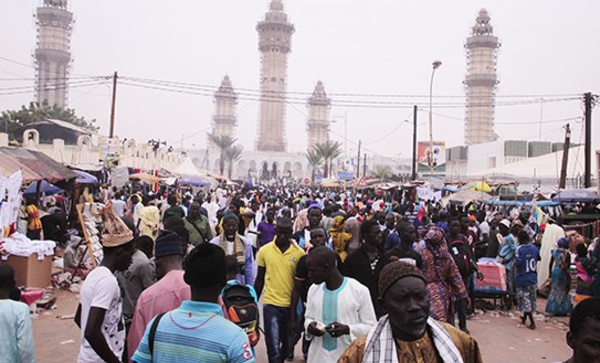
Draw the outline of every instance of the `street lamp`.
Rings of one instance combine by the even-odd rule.
[[[433,141],[432,118],[432,104],[433,82],[435,72],[443,63],[439,60],[435,60],[432,64],[432,69],[430,85],[429,100],[429,132],[430,140],[429,157],[430,177],[433,177],[434,173],[433,156]]]
[[[347,147],[347,139],[348,141],[347,134],[347,111],[345,111],[344,116],[344,157],[347,158],[348,158]],[[334,123],[338,120],[337,119],[342,117],[343,116],[335,115],[337,116],[333,116],[333,118],[332,122]]]

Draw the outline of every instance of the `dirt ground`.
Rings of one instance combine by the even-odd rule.
[[[494,363],[519,362],[552,362],[565,360],[570,357],[570,351],[565,341],[568,319],[562,318],[542,321],[544,315],[538,315],[537,329],[533,331],[519,325],[518,313],[511,317],[494,312],[490,312],[478,315],[468,321],[468,327],[472,334],[478,342],[483,353],[485,362]],[[67,291],[55,291],[58,298],[55,309],[40,312],[33,319],[33,323],[37,360],[42,363],[63,363],[76,361],[80,342],[80,332],[70,315],[74,314],[78,303],[78,295]],[[264,342],[260,342],[257,351],[257,362],[267,362]],[[301,362],[300,345],[297,345],[295,362]],[[543,311],[545,300],[539,299],[538,310]]]

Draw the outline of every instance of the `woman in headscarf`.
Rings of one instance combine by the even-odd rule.
[[[309,225],[308,216],[308,208],[307,210],[306,208],[299,211],[293,225],[293,233],[297,233],[297,232],[301,231]]]
[[[565,236],[558,240],[558,248],[551,251],[550,272],[551,270],[551,286],[545,311],[556,316],[565,316],[569,314],[572,308],[569,293],[570,284],[571,282],[569,269],[571,260],[569,250],[568,252],[569,242]]]
[[[348,245],[352,238],[352,234],[346,232],[345,229],[344,216],[336,216],[333,220],[333,224],[329,231],[329,234],[332,240],[334,250],[339,257],[342,263],[344,262],[348,254],[347,249]]]
[[[160,217],[160,211],[155,204],[156,200],[149,201],[146,199],[138,221],[138,225],[136,226],[139,231],[141,236],[149,236],[152,240],[156,240],[158,236]]]
[[[350,240],[347,247],[347,251],[348,255],[352,254],[355,251],[359,249],[361,244],[360,227],[360,223],[356,217],[351,217],[346,220],[345,224],[346,230],[351,236]]]
[[[468,294],[458,268],[455,263],[445,241],[443,231],[438,227],[434,225],[429,225],[424,235],[425,246],[421,251],[423,262],[422,271],[426,278],[428,291],[430,292],[431,309],[430,316],[435,319],[440,321],[452,323],[453,314],[451,308],[454,302],[468,298]]]

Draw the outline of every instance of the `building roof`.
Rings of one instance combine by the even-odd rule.
[[[77,174],[72,171],[43,153],[38,151],[31,150],[24,148],[0,147],[0,175],[9,176],[18,170],[22,170],[23,176],[23,182],[28,182],[42,180],[46,180],[51,183],[76,178]]]
[[[71,123],[56,119],[46,119],[39,121],[30,123],[26,126],[30,126],[46,124],[53,124],[60,127],[69,129],[77,133],[87,135],[91,135],[96,134],[92,131],[75,125]]]
[[[537,178],[559,178],[562,161],[563,150],[537,157],[528,158],[522,161],[508,164],[494,168],[468,174],[470,176],[491,176],[494,174],[507,174],[516,177],[531,178],[535,176]],[[584,145],[569,148],[569,154],[567,170],[567,177],[572,178],[579,175],[583,177],[585,160],[584,151]],[[594,150],[600,150],[600,144],[592,145],[592,156],[591,169],[592,177],[596,176],[598,172],[598,164],[596,161],[596,156]]]

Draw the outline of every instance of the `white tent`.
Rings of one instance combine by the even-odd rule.
[[[188,176],[206,176],[206,174],[205,173],[201,173],[196,167],[192,161],[190,157],[186,157],[182,163],[174,170],[173,171],[174,174],[181,176],[185,175]]]
[[[469,174],[469,176],[491,176],[495,174],[504,175],[508,174],[514,177],[518,177],[531,178],[535,176],[537,178],[559,178],[562,160],[563,151],[556,152],[536,157],[529,158],[518,162],[507,164],[494,168],[476,172]],[[584,146],[582,145],[569,149],[567,172],[569,178],[584,174]],[[592,145],[592,157],[591,168],[592,176],[597,175],[598,169],[598,164],[596,161],[596,155],[595,151],[600,149],[600,144]]]

